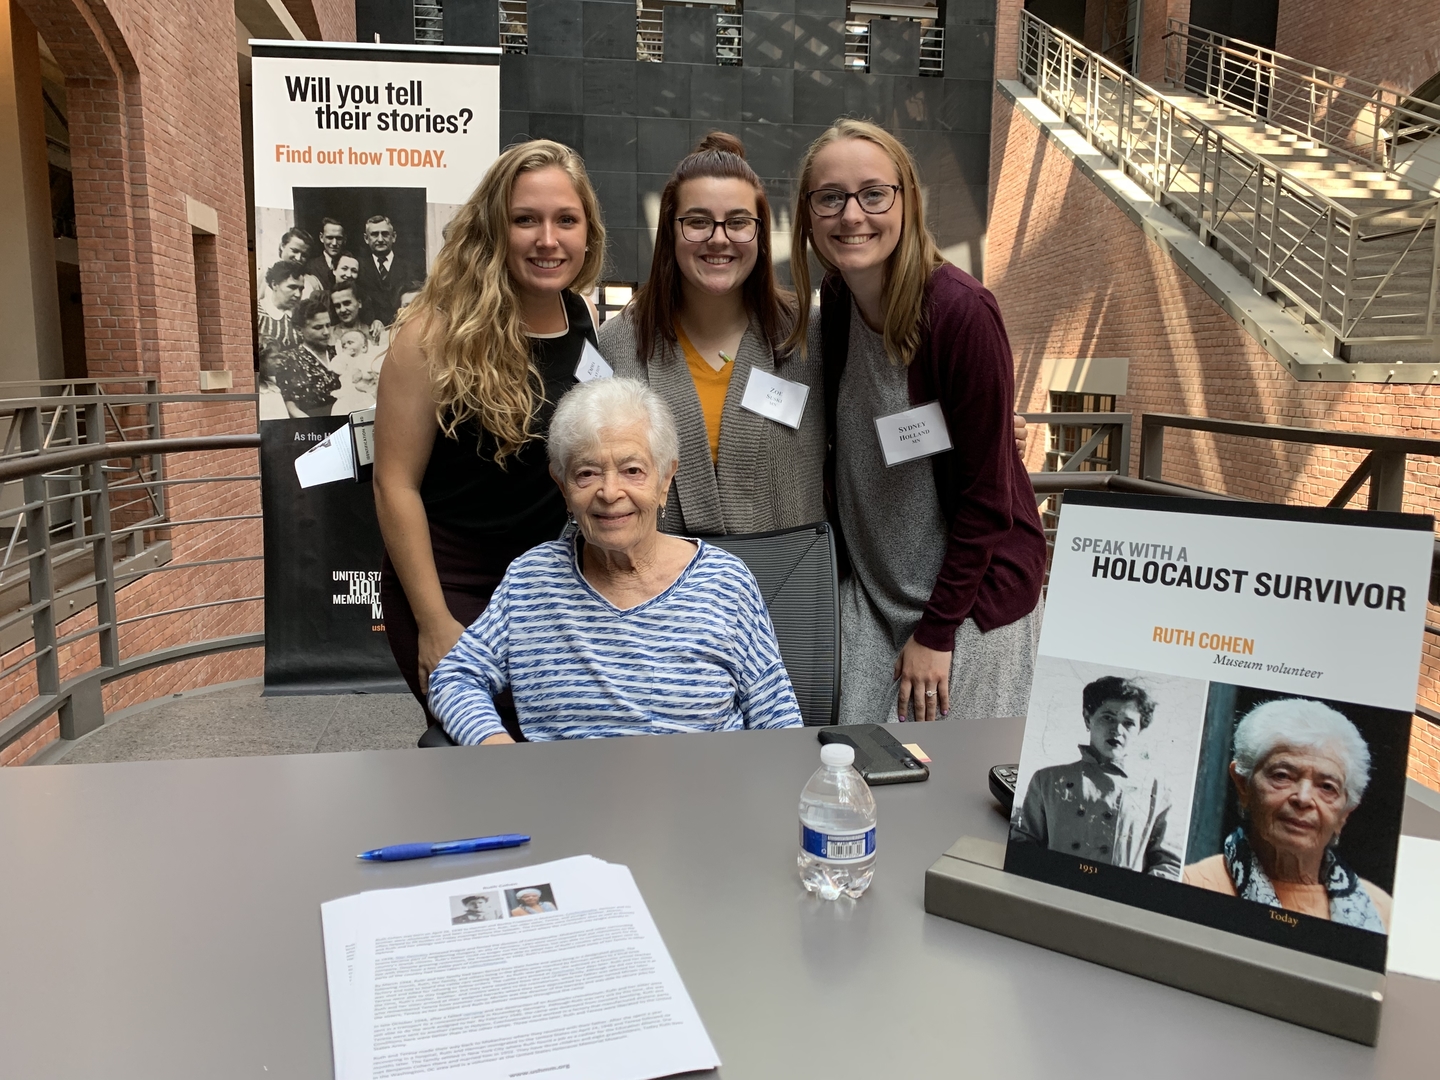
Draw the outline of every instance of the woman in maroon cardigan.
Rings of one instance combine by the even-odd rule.
[[[791,264],[798,295],[809,293],[807,262],[810,246],[825,269],[819,328],[810,327],[804,307],[789,346],[821,349],[831,448],[826,483],[852,568],[842,587],[841,724],[892,719],[1023,715],[1027,705],[1039,628],[1039,602],[1046,548],[1031,483],[1010,435],[1014,367],[996,300],[977,280],[944,261],[926,225],[915,166],[907,150],[883,129],[862,121],[840,120],[814,142],[802,163]]]

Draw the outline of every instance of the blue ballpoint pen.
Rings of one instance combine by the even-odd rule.
[[[361,853],[356,858],[372,861],[397,861],[452,854],[477,852],[518,846],[530,842],[530,836],[519,834],[502,834],[493,836],[433,843],[413,843],[386,846]]]

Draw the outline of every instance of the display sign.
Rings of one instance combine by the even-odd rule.
[[[1431,517],[1067,491],[1059,522],[1004,870],[1383,973],[1434,541]]]
[[[499,153],[499,49],[252,40],[254,199],[257,305],[257,369],[266,550],[266,692],[404,688],[386,645],[378,585],[382,549],[368,473],[350,464],[354,439],[343,427],[349,414],[372,409],[395,313],[416,295],[444,241],[444,230]]]

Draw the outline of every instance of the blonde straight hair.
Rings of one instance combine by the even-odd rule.
[[[808,257],[813,241],[813,229],[806,193],[812,187],[814,160],[822,149],[842,139],[865,140],[879,147],[893,162],[901,187],[902,221],[899,241],[885,268],[882,298],[884,310],[883,336],[888,356],[903,366],[909,366],[919,348],[926,323],[925,290],[933,270],[945,262],[925,222],[923,201],[914,160],[902,143],[879,126],[859,119],[840,118],[811,144],[802,161],[797,187],[796,224],[792,238],[791,275],[799,302],[797,320],[784,348],[804,352],[809,318],[810,279]],[[816,249],[816,258],[828,273],[837,271]]]
[[[603,266],[605,234],[597,198],[578,154],[564,145],[548,140],[534,140],[510,147],[500,155],[446,229],[445,242],[418,297],[398,315],[391,335],[412,321],[419,327],[420,343],[429,367],[437,421],[444,436],[454,437],[459,426],[472,417],[497,440],[494,460],[500,465],[538,435],[534,421],[545,399],[543,379],[535,367],[507,263],[511,197],[517,177],[523,173],[553,167],[563,170],[575,187],[587,224],[586,252],[579,273],[568,288],[581,295],[597,285]]]

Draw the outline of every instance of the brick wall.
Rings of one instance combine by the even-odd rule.
[[[1047,408],[1047,388],[1041,383],[1041,362],[1048,357],[1130,357],[1129,393],[1117,401],[1117,409],[1134,413],[1169,412],[1272,423],[1435,437],[1440,426],[1436,392],[1427,387],[1370,385],[1335,387],[1296,382],[1085,176],[997,91],[992,116],[992,201],[987,248],[987,281],[1004,312],[1016,360],[1018,406],[1039,411]],[[1361,453],[1323,448],[1291,447],[1197,434],[1172,433],[1166,438],[1165,478],[1263,501],[1323,505],[1360,461]],[[1440,512],[1440,468],[1434,460],[1412,460],[1406,486],[1406,510]],[[1415,742],[1411,775],[1440,790],[1439,730],[1425,724]],[[1420,694],[1421,702],[1440,709],[1440,645],[1426,634]],[[1032,438],[1027,461],[1032,470],[1041,467],[1042,439]],[[1440,623],[1440,612],[1430,611],[1429,622]]]
[[[227,0],[21,0],[66,74],[88,373],[93,376],[153,375],[164,394],[196,393],[201,368],[229,369],[237,392],[253,391],[253,353],[234,6]],[[261,604],[227,605],[216,602],[264,592],[260,561],[153,571],[118,592],[119,620],[187,608],[120,627],[122,659],[193,641],[261,630]],[[167,480],[187,481],[166,487],[167,515],[173,521],[259,514],[258,483],[190,483],[205,477],[252,475],[258,470],[255,451],[177,455],[165,464]],[[181,689],[260,674],[262,651],[244,650],[157,668],[118,681],[105,688],[106,708],[111,710]],[[259,521],[235,520],[217,524],[171,528],[172,565],[262,554]],[[254,405],[247,403],[200,402],[165,406],[161,430],[170,437],[255,431]],[[287,0],[287,6],[309,37],[348,40],[354,37],[354,0]],[[27,665],[0,680],[0,718],[34,696],[33,671]],[[54,719],[0,755],[0,764],[20,763],[57,736]],[[98,663],[93,635],[61,651],[62,679]],[[187,217],[186,196],[216,209],[218,234],[197,243]],[[60,634],[83,628],[94,609],[76,615]],[[29,644],[0,660],[1,672],[24,656]]]
[[[355,0],[283,0],[286,8],[309,40],[355,41]]]
[[[1403,91],[1409,92],[1440,71],[1440,4],[1426,0],[1280,0],[1276,32],[1276,50],[1308,63],[1325,66]]]

